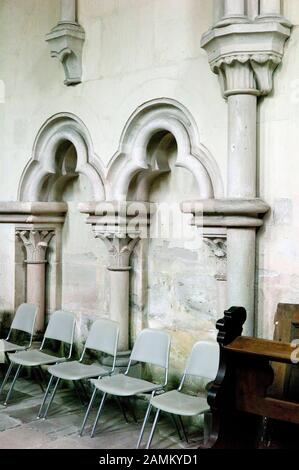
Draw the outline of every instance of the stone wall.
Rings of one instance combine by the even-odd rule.
[[[133,112],[144,103],[157,98],[170,98],[182,104],[194,118],[201,142],[209,151],[218,165],[225,190],[227,162],[227,105],[222,98],[216,75],[211,74],[206,53],[200,46],[200,37],[213,23],[212,0],[79,0],[79,20],[86,34],[83,52],[83,82],[73,87],[65,87],[63,69],[57,60],[51,58],[45,36],[59,19],[59,0],[0,0],[0,79],[5,83],[5,103],[0,104],[0,129],[1,147],[0,170],[0,201],[16,201],[21,176],[31,156],[34,140],[43,123],[56,113],[69,112],[79,117],[89,131],[95,153],[106,167],[117,151],[123,130]],[[272,207],[258,236],[256,285],[256,327],[259,335],[271,338],[276,302],[299,302],[298,249],[298,191],[297,176],[299,165],[297,157],[298,85],[298,35],[299,5],[297,0],[285,0],[285,15],[295,26],[286,48],[283,66],[276,73],[274,90],[270,96],[260,100],[258,110],[259,129],[258,140],[258,194]],[[131,281],[131,343],[140,328],[147,326],[168,328],[173,338],[172,371],[179,373],[194,340],[214,336],[214,321],[221,315],[216,274],[225,270],[224,261],[217,258],[203,241],[200,232],[196,231],[194,241],[156,239],[149,242],[141,242],[133,256],[133,273]],[[69,209],[62,233],[61,292],[61,306],[78,314],[78,342],[86,334],[88,323],[99,315],[108,315],[109,303],[106,249],[101,240],[96,240],[77,208],[77,203],[90,200],[91,195],[88,181],[81,176],[66,185],[62,200],[67,201]],[[23,286],[15,286],[15,278],[22,280],[20,254],[14,238],[14,226],[1,224],[0,229],[0,314],[12,313],[22,296]],[[152,201],[178,201],[200,198],[192,176],[183,169],[172,167],[171,173],[155,181],[151,191]],[[54,266],[53,241],[50,247],[48,295],[53,286]],[[22,290],[15,295],[15,287]],[[47,303],[48,312],[53,308]],[[174,158],[170,152],[169,162]]]

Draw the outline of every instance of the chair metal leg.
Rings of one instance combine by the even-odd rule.
[[[128,420],[125,408],[120,398],[116,396],[114,396],[115,399],[119,407],[119,408],[121,411],[126,422],[127,423],[129,423],[129,420]]]
[[[89,414],[95,399],[97,391],[97,387],[96,389],[95,387],[91,398],[87,409],[85,414],[81,428],[80,433],[79,432],[80,438],[83,434],[84,430]]]
[[[174,414],[171,414],[172,419],[176,428],[177,432],[178,435],[180,440],[182,441],[183,439],[180,431],[179,426],[177,422],[176,417]]]
[[[44,421],[46,419],[49,409],[52,403],[57,390],[57,388],[59,384],[61,379],[59,378],[58,377],[54,387],[50,398],[44,414],[43,417]]]
[[[37,417],[37,419],[40,419],[42,415],[42,411],[44,406],[49,393],[50,389],[54,376],[52,374],[51,376],[48,383],[46,391],[44,395],[43,400],[40,407]]]
[[[0,397],[6,384],[10,374],[13,367],[13,365],[14,364],[10,363],[7,371],[4,378],[3,379],[0,389]]]
[[[15,384],[20,372],[22,365],[18,365],[15,375],[12,382],[9,390],[4,403],[5,407],[7,405],[13,390]]]
[[[187,443],[189,443],[188,437],[185,427],[183,423],[183,421],[180,415],[178,415],[178,418],[183,432],[184,438]]]
[[[96,428],[101,412],[104,405],[105,400],[107,395],[106,391],[103,395],[98,412],[92,429],[91,434],[91,438],[93,438],[95,433]]]
[[[151,403],[149,402],[145,416],[143,422],[141,430],[139,436],[136,448],[138,449],[140,445],[144,432],[146,424],[150,414],[152,407]]]
[[[160,412],[160,409],[157,409],[155,417],[153,424],[148,441],[147,446],[146,444],[146,449],[149,449],[153,438],[156,427],[158,420]]]

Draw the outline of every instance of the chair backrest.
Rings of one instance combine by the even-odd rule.
[[[22,303],[18,308],[15,315],[11,325],[11,330],[17,330],[25,332],[31,335],[33,334],[34,327],[37,311],[37,307],[34,305],[26,303]]]
[[[72,344],[74,338],[75,318],[73,314],[69,312],[58,310],[51,314],[50,319],[44,335],[44,339],[51,339],[60,341],[66,343]]]
[[[115,356],[117,349],[118,340],[119,332],[119,325],[117,322],[107,319],[102,318],[95,321],[92,325],[87,338],[84,349],[91,349],[106,353]]]
[[[141,331],[136,340],[132,351],[130,359],[134,361],[142,362],[152,364],[163,368],[168,369],[169,358],[170,344],[170,335],[166,332],[161,330],[153,329],[145,329]]]
[[[207,341],[198,341],[193,347],[190,355],[188,359],[184,375],[189,375],[196,376],[209,379],[214,380],[217,374],[218,369],[219,365],[219,346],[217,342]]]

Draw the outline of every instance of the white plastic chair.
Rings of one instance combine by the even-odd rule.
[[[72,381],[76,387],[76,382],[94,377],[101,377],[114,373],[119,333],[119,326],[117,322],[107,319],[99,319],[93,323],[89,333],[82,353],[79,361],[75,361],[60,363],[49,367],[48,371],[51,375],[37,418],[38,419],[42,417],[46,419],[50,406],[53,401],[57,388],[58,384],[61,380]],[[88,364],[84,364],[83,361],[85,354],[88,349],[111,355],[113,359],[112,367],[109,371],[98,363]],[[58,379],[52,393],[47,407],[43,416],[42,415],[42,411],[47,399],[50,389],[54,377]]]
[[[97,393],[100,390],[103,394],[102,399],[98,411],[91,433],[91,437],[94,437],[97,424],[104,406],[105,400],[108,394],[117,397],[131,397],[143,393],[152,393],[153,396],[159,390],[163,389],[167,384],[169,363],[170,339],[169,334],[161,330],[149,329],[144,329],[138,336],[134,345],[126,372],[123,374],[114,375],[100,379],[92,379],[91,382],[94,386],[94,391],[84,418],[80,433],[81,437],[82,436],[86,422]],[[164,369],[164,382],[161,384],[155,384],[145,380],[132,377],[128,375],[129,373],[132,361],[146,363],[158,366]],[[144,429],[144,423],[141,430],[141,437]]]
[[[0,340],[0,352],[5,354],[7,361],[9,362],[8,353],[12,353],[18,351],[20,351],[31,348],[34,329],[35,322],[37,313],[37,307],[31,304],[25,303],[19,306],[17,310],[13,320],[8,334],[6,339]],[[28,336],[29,334],[28,343],[21,344],[17,344],[13,342],[9,341],[14,331],[25,332]],[[12,364],[10,362],[9,367],[8,370],[2,382],[0,389],[0,395],[1,395],[10,373],[12,368]]]
[[[151,398],[150,407],[156,408],[156,413],[148,441],[146,448],[150,447],[161,410],[162,411],[169,413],[173,416],[179,416],[181,425],[186,439],[187,438],[181,418],[181,416],[196,416],[201,414],[210,409],[206,397],[192,396],[182,392],[183,385],[187,376],[195,376],[211,380],[215,380],[219,365],[219,346],[217,342],[199,341],[194,345],[178,389],[167,392]],[[179,429],[177,425],[177,429],[180,435]]]
[[[44,336],[40,349],[33,349],[25,351],[17,352],[13,354],[9,354],[9,358],[11,362],[11,365],[15,364],[18,366],[6,398],[4,405],[7,405],[20,371],[23,366],[28,367],[37,367],[41,369],[42,365],[52,364],[66,361],[71,358],[74,337],[75,325],[75,318],[72,313],[63,311],[56,311],[51,316],[47,327]],[[70,348],[68,357],[59,357],[43,352],[45,342],[50,339],[69,344]],[[6,381],[10,372],[8,371]]]

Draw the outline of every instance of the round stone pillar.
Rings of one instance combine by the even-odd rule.
[[[35,326],[35,333],[42,332],[44,329],[45,315],[45,303],[46,275],[45,268],[47,263],[46,256],[47,249],[51,240],[54,235],[54,230],[42,229],[28,229],[24,230],[17,230],[16,234],[22,242],[26,251],[26,302],[33,304],[37,307],[37,316]]]
[[[60,5],[60,22],[75,23],[76,21],[76,0],[60,0],[61,4]]]
[[[282,60],[285,42],[290,34],[290,29],[282,26],[280,3],[274,0],[260,0],[259,16],[254,21],[244,20],[247,13],[244,0],[224,0],[224,18],[202,36],[202,46],[207,52],[212,71],[218,75],[222,93],[228,104],[228,154],[226,198],[212,201],[203,201],[204,211],[204,226],[209,225],[213,227],[226,226],[227,246],[227,307],[242,306],[246,308],[247,318],[244,328],[244,333],[252,336],[255,332],[254,320],[255,316],[254,307],[255,289],[256,229],[263,224],[259,218],[267,211],[267,205],[257,198],[256,186],[257,144],[257,98],[271,93],[273,86],[273,73]],[[273,18],[271,24],[261,25],[267,19]],[[256,6],[251,2],[251,12],[257,12]]]
[[[118,351],[122,353],[129,351],[129,327],[130,323],[129,312],[130,271],[130,257],[136,244],[139,239],[138,237],[132,238],[128,236],[122,236],[118,233],[113,234],[99,231],[95,228],[94,230],[96,238],[100,238],[104,241],[109,253],[109,260],[107,268],[109,272],[110,296],[110,318],[120,324],[120,330]]]

